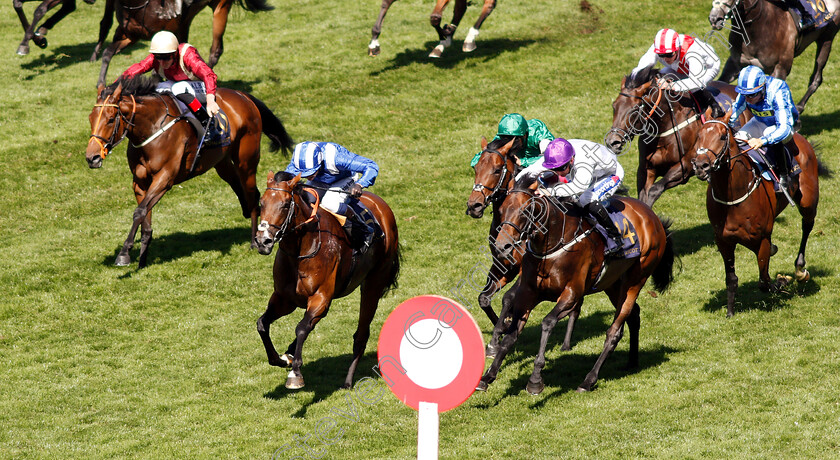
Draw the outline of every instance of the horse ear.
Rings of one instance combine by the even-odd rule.
[[[499,153],[500,153],[504,156],[506,156],[511,148],[516,138],[514,137],[513,139],[500,149],[499,148]]]
[[[117,101],[120,99],[123,88],[122,82],[120,82],[117,87],[112,94],[112,96],[113,100]]]
[[[299,172],[291,181],[291,186],[294,187],[298,184],[302,177],[300,173]]]
[[[731,107],[726,111],[726,112],[723,119],[728,121],[732,114],[733,110]]]
[[[103,84],[99,84],[97,87],[97,99],[100,99],[101,95],[105,88],[105,85]]]
[[[712,108],[708,106],[704,113],[704,118],[708,120],[711,119],[713,119],[712,114]]]
[[[274,172],[270,170],[268,173],[267,183],[270,184],[274,182],[274,178],[275,174]]]
[[[485,136],[481,136],[481,146],[482,150],[486,150],[488,143]]]
[[[534,180],[534,182],[528,186],[528,189],[532,191],[536,191],[539,188],[540,184],[539,180]]]

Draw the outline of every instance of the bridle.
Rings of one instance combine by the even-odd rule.
[[[579,220],[572,239],[567,241],[562,237],[566,234],[567,222],[567,212],[569,211],[563,203],[548,197],[534,195],[530,190],[513,190],[509,194],[524,193],[530,196],[527,205],[521,208],[520,212],[527,216],[527,222],[522,228],[510,221],[503,221],[499,226],[500,231],[503,225],[507,225],[519,232],[519,238],[512,244],[517,245],[526,241],[526,251],[533,256],[544,259],[560,251],[568,251],[573,246],[584,239],[593,231],[594,227],[583,232],[582,227],[583,218]],[[549,250],[542,252],[535,250],[532,246],[533,236],[537,233],[545,234],[551,229],[556,229],[556,226],[549,227],[548,222],[537,222],[539,216],[535,210],[537,198],[541,201],[544,209],[554,206],[560,209],[563,219],[559,232],[561,236],[558,242]],[[541,214],[548,216],[547,212]]]
[[[743,0],[735,0],[730,6],[725,0],[713,0],[712,4],[712,8],[720,8],[725,11],[724,17],[724,21],[732,19],[733,12],[737,10],[742,1]],[[744,25],[749,24],[758,19],[761,15],[747,20],[746,15],[760,4],[760,1],[755,1],[751,6],[744,6],[744,18],[742,18]]]
[[[109,103],[103,102],[93,106],[100,109],[95,126],[99,128],[102,115],[106,107],[113,107],[117,109],[116,115],[107,121],[106,125],[113,123],[114,127],[109,138],[107,138],[91,133],[89,142],[94,141],[99,145],[101,158],[103,159],[107,157],[111,150],[124,140],[130,127],[134,127],[134,121],[137,103],[133,95],[130,95],[133,103],[131,113],[129,117],[125,116],[120,109],[119,100],[114,103]],[[117,139],[117,134],[120,130],[121,122],[125,124],[122,130],[122,135]]]
[[[734,156],[729,155],[727,151],[730,149],[732,130],[728,124],[718,120],[709,120],[704,124],[715,123],[725,126],[726,138],[718,153],[709,149],[704,147],[697,148],[697,155],[708,155],[710,151],[715,157],[710,167],[710,171],[717,171],[725,164],[728,169],[731,161],[741,156],[745,156],[749,150],[741,152]],[[714,188],[710,189],[714,201],[729,206],[741,203],[755,191],[760,183],[760,177],[755,173],[755,169],[751,166],[750,170],[753,175],[753,179],[752,184],[744,195],[737,199],[729,201],[719,199],[714,193]],[[711,183],[711,175],[708,175],[706,181]]]
[[[274,187],[267,187],[266,190],[288,193],[291,198],[288,203],[278,207],[280,209],[289,209],[283,223],[279,226],[263,220],[257,228],[258,231],[265,231],[271,228],[276,230],[272,237],[273,244],[280,242],[285,236],[293,233],[304,226],[314,221],[319,222],[317,212],[320,202],[320,195],[305,188],[306,191],[314,196],[316,201],[312,206],[311,212],[307,219],[300,223],[289,229],[293,222],[297,205],[294,198],[296,194],[297,188],[290,190]],[[314,251],[309,254],[302,256],[297,257],[303,259],[313,257],[320,250],[321,244],[320,231],[319,233],[318,244]]]
[[[508,173],[509,174],[513,175],[513,172],[509,172],[507,166],[508,158],[496,149],[486,149],[481,153],[482,157],[486,153],[492,153],[499,156],[503,162],[503,166],[499,182],[493,188],[480,183],[475,183],[472,190],[474,191],[481,192],[484,199],[484,205],[482,209],[486,207],[490,202],[495,202],[504,198],[508,193],[507,187],[501,188],[505,185]],[[483,194],[484,189],[492,191],[488,194]],[[499,193],[501,191],[504,193]]]

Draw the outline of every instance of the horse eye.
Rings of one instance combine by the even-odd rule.
[[[727,138],[726,134],[722,134],[724,135],[721,135],[720,139],[721,141],[725,141]]]

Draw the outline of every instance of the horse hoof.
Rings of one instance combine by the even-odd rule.
[[[30,50],[28,45],[20,45],[18,49],[17,50],[17,54],[23,56],[28,55]]]
[[[770,253],[770,257],[771,257],[777,254],[778,250],[778,247],[774,244],[771,243]]]
[[[563,344],[560,349],[562,351],[569,351],[572,349],[571,345]]]
[[[528,384],[526,386],[526,390],[532,395],[538,395],[543,391],[545,387],[543,382],[541,381],[536,383],[532,382],[529,380]]]
[[[488,383],[482,380],[481,380],[477,386],[476,387],[476,391],[486,391],[488,388]]]
[[[444,49],[443,45],[438,45],[431,51],[428,57],[431,58],[440,58]]]
[[[290,371],[285,386],[288,389],[292,390],[296,390],[304,387],[304,380],[302,376],[298,376],[294,375],[293,371]]]
[[[39,48],[43,49],[47,47],[48,43],[47,38],[41,35],[37,34],[35,34],[32,40]]]
[[[586,393],[591,391],[591,389],[588,389],[582,386],[581,386],[576,389],[577,394],[578,393]]]
[[[807,269],[802,268],[802,269],[797,268],[795,273],[795,277],[798,283],[799,282],[806,282],[810,280],[810,274]]]
[[[368,56],[374,57],[380,54],[381,48],[378,46],[371,48],[368,49]]]
[[[130,256],[126,255],[118,255],[116,259],[115,260],[114,265],[120,267],[128,266],[131,263]]]
[[[463,52],[469,52],[467,53],[474,51],[477,47],[475,43],[473,41],[472,43],[464,42],[462,49]]]

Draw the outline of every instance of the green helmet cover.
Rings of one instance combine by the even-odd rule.
[[[498,135],[527,136],[529,132],[527,121],[523,116],[517,113],[503,115],[498,127]]]

